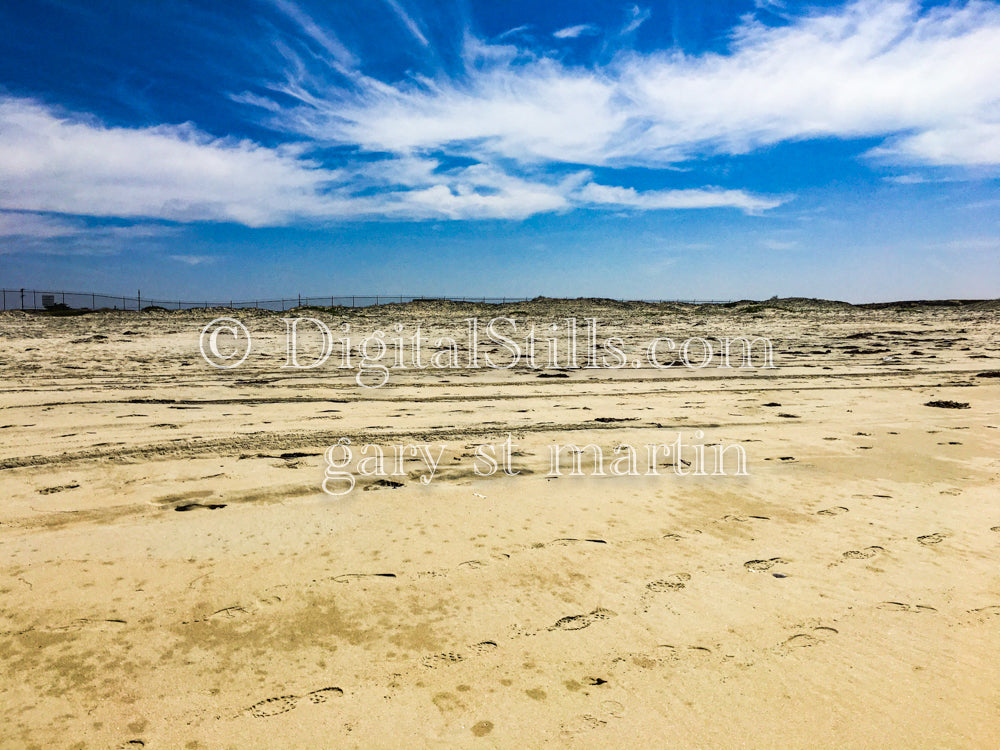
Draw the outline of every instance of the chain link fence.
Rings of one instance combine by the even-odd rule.
[[[320,296],[304,297],[300,295],[277,299],[205,301],[148,299],[139,294],[131,297],[85,292],[53,291],[21,289],[2,289],[0,293],[2,297],[2,310],[138,310],[152,308],[161,308],[171,310],[205,308],[256,309],[283,311],[300,307],[364,307],[391,304],[403,304],[416,301],[442,301],[489,304],[501,304],[531,301],[529,297],[481,297],[382,295]],[[731,300],[637,300],[645,302],[681,302],[695,304],[725,304]]]

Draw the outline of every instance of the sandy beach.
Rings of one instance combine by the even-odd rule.
[[[345,369],[340,342],[324,367],[289,369],[283,314],[249,310],[109,312],[65,316],[1,313],[0,506],[1,748],[659,748],[989,748],[1000,742],[1000,504],[1000,306],[993,302],[867,306],[800,300],[706,306],[539,300],[500,306],[432,302],[284,313],[320,319],[336,334],[410,336],[420,326],[429,358],[444,335],[459,343],[458,367],[397,367],[377,389],[357,385],[359,352]],[[654,367],[644,358],[650,341],[768,337],[775,367],[720,367],[717,351],[704,367]],[[467,319],[500,317],[516,320],[520,346],[530,325],[557,332],[557,368],[530,367],[480,331],[471,368]],[[239,368],[213,368],[198,349],[204,326],[221,315],[239,320],[253,334],[253,349]],[[620,337],[626,366],[586,368],[587,318],[598,320],[601,340]],[[552,471],[551,446],[600,446],[606,476],[592,476],[594,450],[580,456],[583,475]],[[329,447],[348,438],[353,457],[329,486],[343,494],[324,493]],[[731,463],[713,474],[712,445],[739,445],[747,456],[744,476]],[[691,448],[661,456],[657,474],[648,473],[646,445],[671,445],[679,438]],[[638,471],[612,471],[615,447],[635,446]],[[568,317],[578,322],[578,368],[567,361]],[[510,471],[482,476],[508,439]],[[384,466],[358,464],[365,444],[384,449]],[[318,338],[303,326],[303,361],[315,357]],[[395,446],[414,446],[396,473]]]

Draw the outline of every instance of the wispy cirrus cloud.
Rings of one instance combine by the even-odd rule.
[[[574,39],[583,36],[595,35],[599,32],[597,28],[588,24],[582,24],[563,28],[553,32],[552,36],[558,39]]]
[[[190,266],[196,266],[214,263],[220,259],[217,256],[192,254],[171,254],[166,257],[172,260]]]
[[[275,8],[297,25],[304,36],[313,42],[330,56],[331,64],[342,72],[356,67],[358,63],[357,58],[339,39],[334,32],[321,26],[292,0],[271,0]]]
[[[174,237],[179,231],[178,227],[144,224],[96,224],[82,217],[56,215],[26,211],[0,210],[0,254],[28,250],[32,250],[49,254],[86,254],[97,255],[110,254],[120,251],[123,244],[154,243]]]
[[[635,31],[651,17],[651,11],[647,8],[641,8],[636,5],[629,8],[629,17],[621,32],[623,34],[629,34]]]
[[[402,24],[413,37],[417,41],[424,47],[429,47],[430,43],[421,29],[412,17],[406,11],[398,0],[385,0],[386,4],[390,7]]]
[[[41,239],[53,239],[69,237],[79,234],[84,228],[82,222],[69,220],[65,218],[29,212],[13,211],[0,211],[0,239],[8,240],[29,237],[35,237]]]
[[[647,53],[625,51],[601,67],[569,66],[555,58],[511,45],[489,45],[472,38],[467,69],[462,77],[419,78],[392,84],[370,80],[355,88],[318,90],[310,104],[276,119],[274,124],[322,140],[358,144],[366,149],[399,153],[448,148],[480,158],[514,159],[523,162],[557,161],[606,166],[662,166],[716,154],[743,154],[775,143],[812,138],[886,137],[886,145],[872,154],[899,162],[946,164],[1000,163],[1000,58],[992,52],[1000,45],[1000,7],[978,2],[921,12],[918,3],[861,1],[829,12],[804,16],[778,28],[745,19],[734,31],[731,52],[686,55],[678,51]]]
[[[942,246],[943,249],[954,252],[995,253],[1000,252],[1000,236],[985,237],[981,236],[952,240],[949,241]]]

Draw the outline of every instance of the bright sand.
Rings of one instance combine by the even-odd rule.
[[[381,389],[359,388],[337,349],[323,367],[284,370],[286,340],[281,315],[213,310],[48,317],[1,314],[3,394],[0,398],[0,550],[1,748],[540,748],[996,748],[1000,742],[1000,379],[978,376],[1000,368],[996,304],[870,308],[788,301],[748,309],[542,301],[498,308],[437,303],[352,311],[309,311],[340,337],[349,321],[357,341],[379,328],[391,336],[455,337],[462,368],[396,369]],[[466,317],[515,319],[521,346],[527,323],[555,324],[565,366],[566,316],[578,318],[579,365],[586,364],[586,317],[598,318],[601,338],[622,337],[628,367],[566,370],[468,368]],[[658,336],[684,339],[769,336],[776,367],[650,367],[643,346]],[[420,455],[405,454],[404,476],[363,476],[352,463],[353,491],[335,498],[322,492],[326,449],[341,437],[386,450],[385,474],[394,471],[393,445],[422,446],[437,463],[432,480]],[[251,355],[233,371],[209,367],[199,351],[200,329],[219,314],[239,318],[254,335]],[[550,446],[572,443],[603,448],[606,476],[550,475]],[[499,446],[510,435],[512,475],[476,476],[478,446]],[[712,474],[712,445],[739,445],[747,456],[747,475]],[[660,452],[658,476],[647,475],[647,445],[670,444],[683,441],[680,466]],[[639,476],[615,476],[610,465],[620,444],[635,446]],[[480,331],[479,353],[506,364],[511,354]],[[705,445],[706,471],[698,477],[696,443]],[[968,409],[925,406],[932,400],[968,403]],[[303,329],[303,348],[315,353],[317,340]],[[581,458],[584,475],[593,471],[592,448]]]

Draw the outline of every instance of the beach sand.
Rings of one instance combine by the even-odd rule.
[[[466,366],[467,318],[503,316],[542,327],[578,318],[578,350],[585,351],[585,317],[628,344],[628,367],[393,370],[381,388],[359,388],[356,370],[327,365],[308,370],[288,369],[282,314],[224,310],[111,312],[66,317],[1,313],[0,504],[0,694],[3,748],[593,748],[996,748],[1000,740],[1000,378],[1000,307],[994,303],[857,307],[803,300],[707,306],[541,300],[498,307],[430,302],[372,308],[299,311],[360,337],[376,330],[455,337]],[[774,344],[774,368],[652,367],[640,355],[648,341],[767,336]],[[354,490],[336,497],[323,493],[325,451],[343,437],[361,446],[426,445],[440,461],[433,475],[412,455],[398,476],[354,476]],[[688,445],[740,445],[747,456],[747,475],[696,473],[691,451],[646,476],[646,445],[672,444],[678,436]],[[583,476],[550,476],[551,445],[599,445],[609,463],[616,445],[636,446],[641,476],[591,476],[592,454],[583,456]],[[254,336],[247,362],[231,370],[212,368],[198,350],[202,327],[223,314],[241,320]],[[476,448],[500,445],[510,436],[514,475],[477,476]],[[503,361],[507,352],[480,332],[479,352]]]

